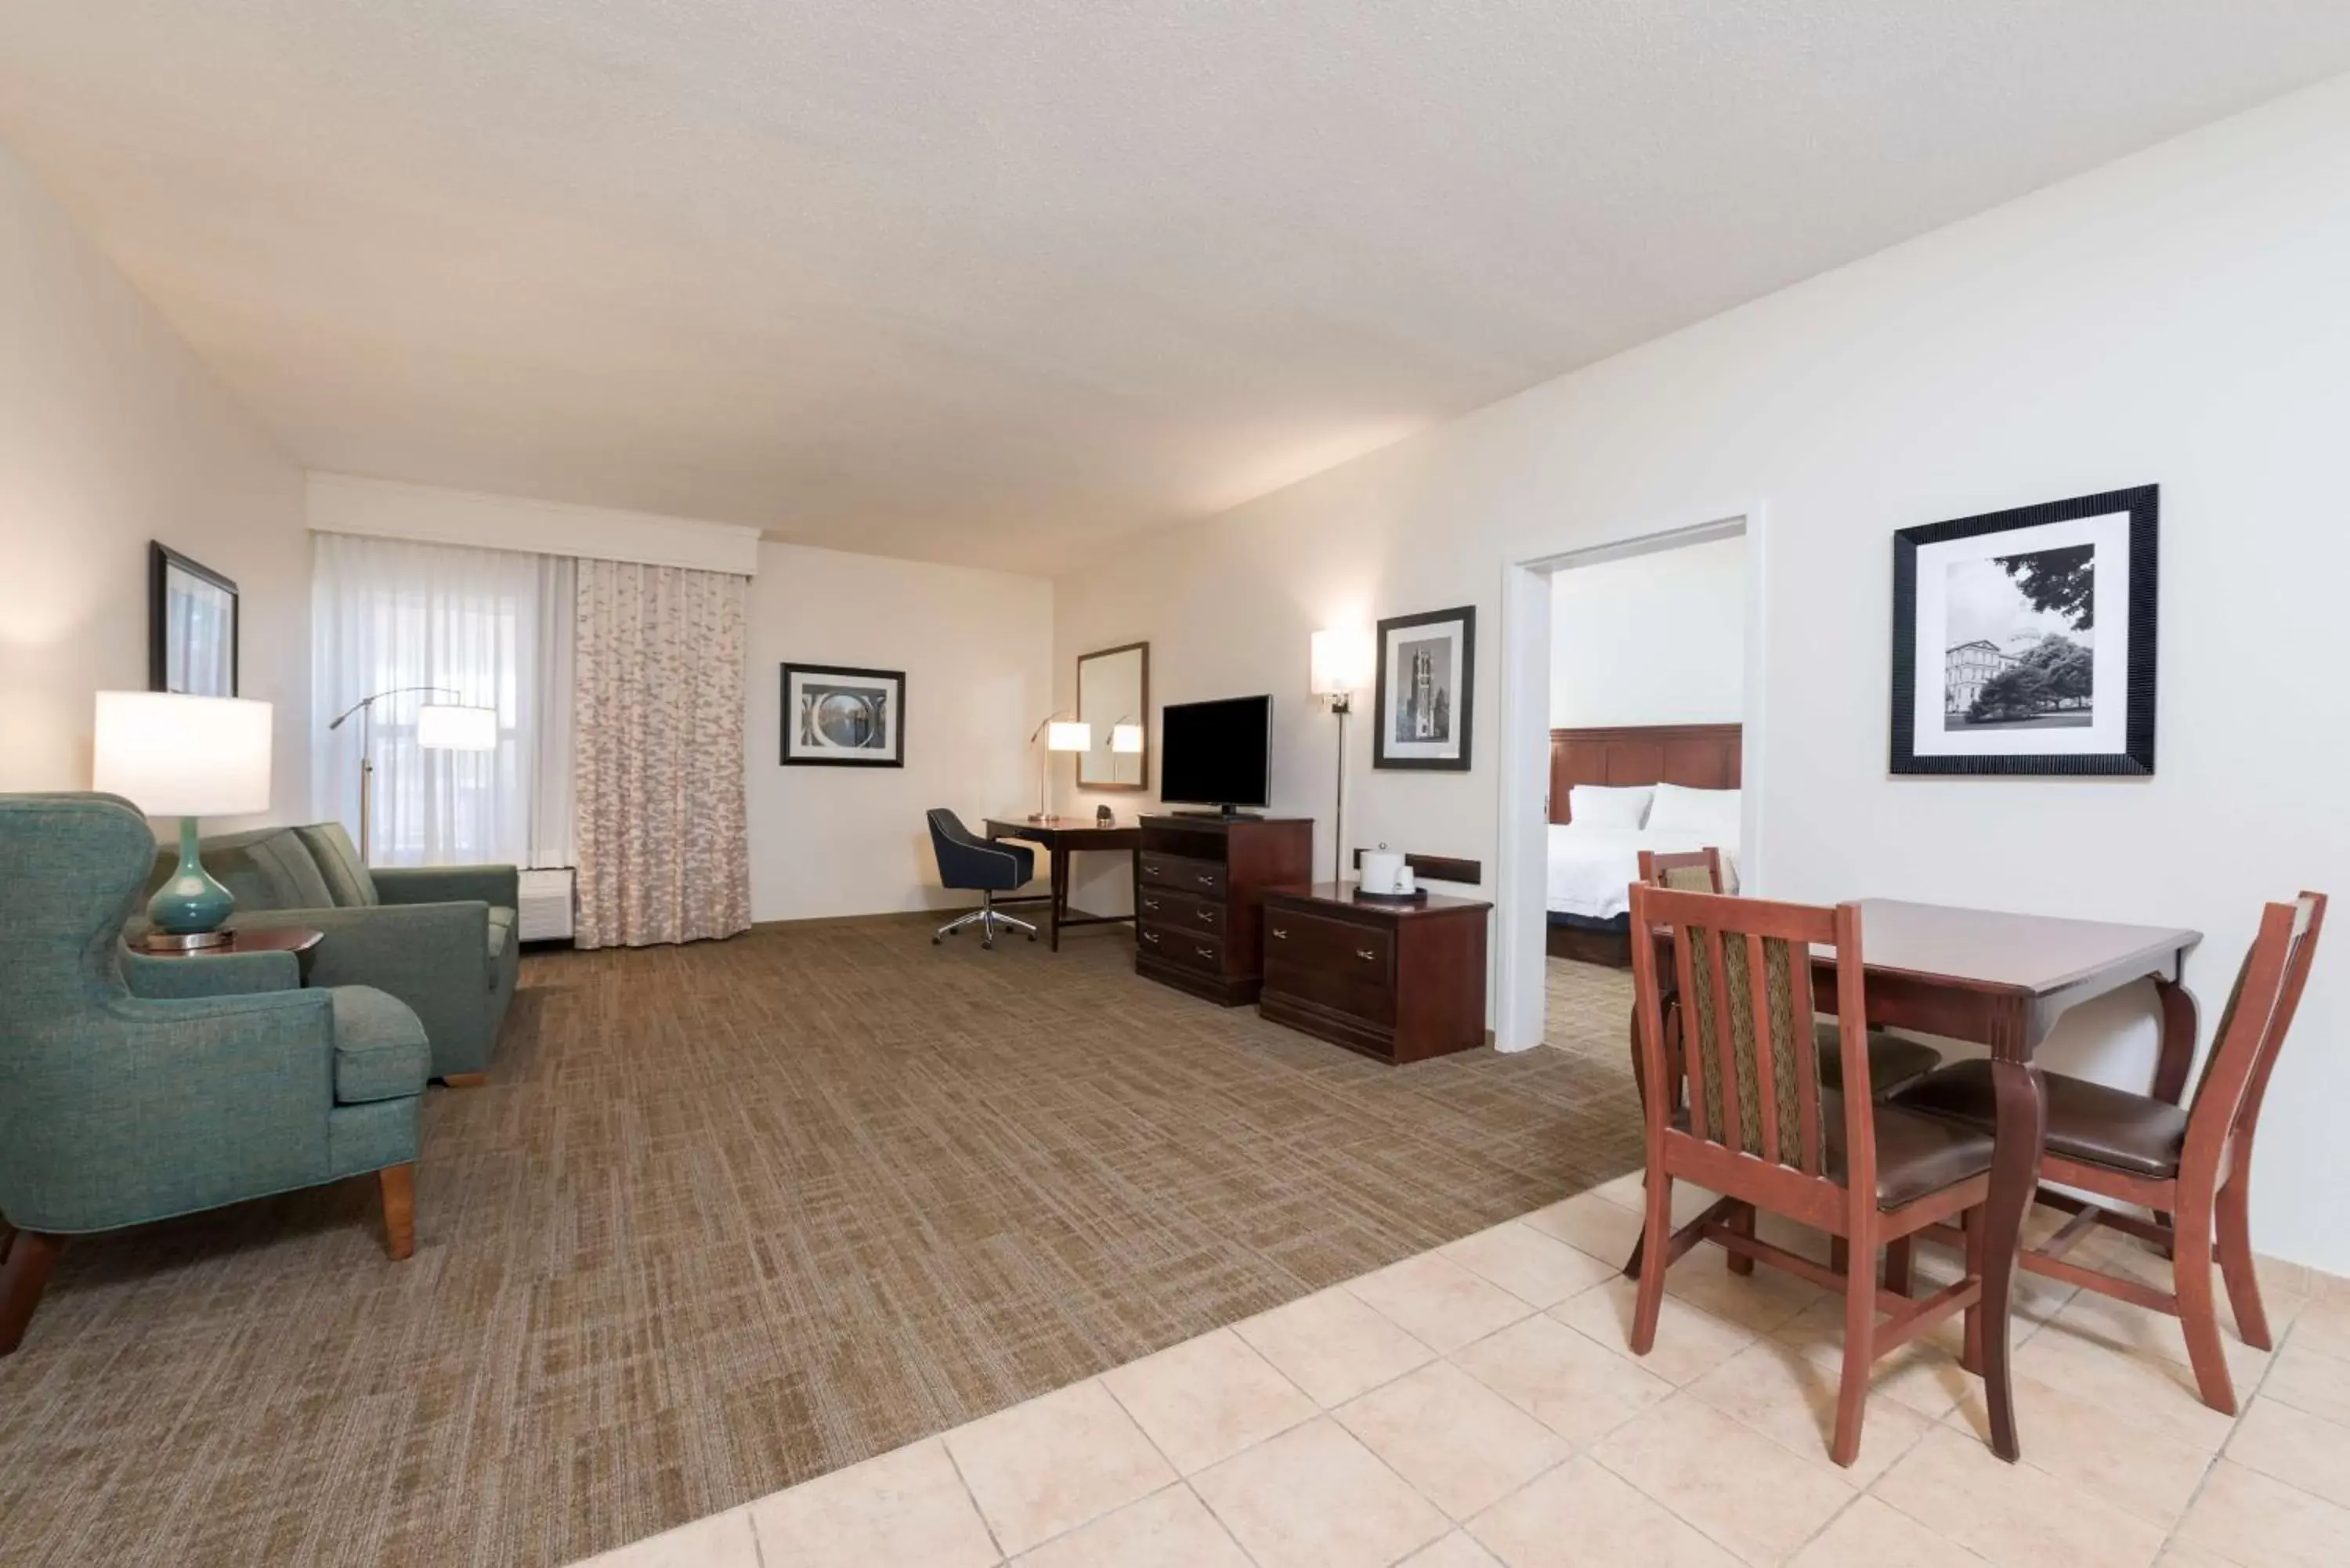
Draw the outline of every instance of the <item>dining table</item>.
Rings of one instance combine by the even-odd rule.
[[[2109,922],[1873,898],[1859,900],[1867,1022],[1871,1028],[1897,1028],[1982,1045],[1990,1053],[1996,1111],[1993,1162],[1986,1206],[1980,1366],[1970,1368],[1984,1378],[1993,1452],[2012,1462],[2022,1454],[2012,1401],[2011,1301],[2022,1231],[2035,1195],[2045,1136],[2046,1093],[2036,1054],[2058,1022],[2074,1007],[2143,981],[2151,981],[2158,1007],[2159,1041],[2150,1093],[2172,1105],[2181,1103],[2198,1042],[2199,1007],[2184,982],[2184,961],[2202,935],[2194,929]],[[1813,950],[1814,995],[1835,995],[1835,958],[1832,950]]]

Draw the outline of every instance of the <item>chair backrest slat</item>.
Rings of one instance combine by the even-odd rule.
[[[1646,884],[1679,890],[1721,893],[1727,891],[1720,851],[1716,846],[1706,846],[1692,852],[1663,852],[1643,849],[1638,852],[1638,879]]]
[[[2251,1136],[2269,1080],[2290,1028],[2315,952],[2327,901],[2324,894],[2303,892],[2294,903],[2264,906],[2258,932],[2239,972],[2189,1108],[2187,1160],[2216,1159],[2230,1136]]]
[[[1849,1013],[1850,1033],[1866,1047],[1865,994],[1859,984],[1857,905],[1830,909],[1641,886],[1632,888],[1634,929],[1669,934],[1680,987],[1690,1132],[1698,1138],[1815,1177],[1834,1176],[1827,1152],[1835,1130],[1854,1137],[1850,1116],[1841,1130],[1822,1126],[1826,1101],[1819,1085],[1811,963],[1814,945],[1834,945],[1839,952],[1838,1010]],[[1634,946],[1636,981],[1643,989],[1639,1016],[1649,1017],[1648,988],[1660,983],[1654,938]],[[1643,1070],[1661,1081],[1666,1069],[1660,1041],[1652,1058],[1644,1039]],[[1860,1137],[1873,1141],[1873,1127],[1864,1116]]]

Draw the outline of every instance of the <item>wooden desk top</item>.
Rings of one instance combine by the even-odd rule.
[[[1491,902],[1430,892],[1424,901],[1406,902],[1373,898],[1358,899],[1354,896],[1357,884],[1324,882],[1308,885],[1290,885],[1266,888],[1266,896],[1336,905],[1347,909],[1401,918],[1459,910],[1484,910],[1492,909]]]
[[[1870,972],[1902,973],[1975,989],[2007,991],[2043,997],[2104,975],[2176,971],[2179,955],[2200,941],[2200,933],[2192,929],[2118,924],[1877,898],[1861,899],[1861,941],[1866,968]]]
[[[1140,826],[1134,822],[1099,826],[1092,817],[1072,815],[1045,824],[1020,819],[985,819],[983,828],[986,837],[1017,839],[1037,844],[1052,850],[1139,848]]]

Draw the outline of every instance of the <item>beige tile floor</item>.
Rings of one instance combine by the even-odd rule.
[[[594,1568],[980,1568],[1008,1563],[1029,1568],[1509,1568],[1908,1565],[2089,1568],[2293,1568],[2350,1563],[2350,1288],[2278,1268],[2267,1283],[2280,1347],[2271,1355],[2229,1340],[2244,1414],[2230,1420],[2198,1402],[2175,1322],[2033,1278],[2021,1298],[2015,1363],[2025,1462],[2005,1466],[1984,1448],[1981,1389],[1955,1363],[1956,1324],[1879,1363],[1859,1462],[1839,1469],[1825,1451],[1838,1370],[1839,1307],[1817,1290],[1767,1269],[1741,1280],[1708,1248],[1675,1266],[1655,1351],[1636,1359],[1624,1341],[1632,1298],[1615,1268],[1637,1227],[1637,1175],[943,1434],[600,1558]],[[2116,1240],[2099,1262],[2162,1278],[2161,1264]],[[1819,1253],[1817,1239],[1790,1231],[1773,1239]],[[1923,1271],[1948,1278],[1950,1264],[1928,1253]]]

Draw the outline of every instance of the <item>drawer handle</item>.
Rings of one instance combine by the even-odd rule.
[[[1158,863],[1146,861],[1142,863],[1144,871],[1149,874],[1155,876],[1160,874],[1161,868]]]
[[[1154,898],[1144,898],[1143,904],[1146,909],[1156,910],[1160,907],[1159,901]]]
[[[1214,916],[1212,912],[1205,909],[1195,911],[1197,919],[1202,923],[1214,924]]]
[[[1204,946],[1199,946],[1194,949],[1198,956],[1212,959],[1216,956],[1214,950]]]
[[[1270,934],[1276,939],[1286,940],[1288,934],[1285,929],[1276,928],[1272,928]]]
[[[1357,950],[1357,956],[1363,961],[1375,961],[1378,956],[1373,950]]]
[[[1213,886],[1216,879],[1213,874],[1208,873],[1197,874],[1197,881],[1202,885]]]
[[[1147,931],[1141,933],[1143,940],[1155,945],[1159,942],[1159,939],[1157,933]]]

